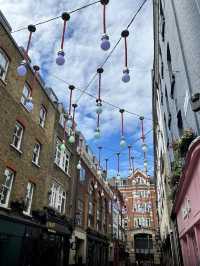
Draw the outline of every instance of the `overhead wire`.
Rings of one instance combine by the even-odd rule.
[[[80,7],[75,9],[68,12],[70,14],[72,14],[83,9],[96,4],[100,2],[99,0],[94,2],[93,2]],[[38,26],[58,19],[61,18],[61,15],[57,16],[56,16],[43,21],[38,22],[32,25],[37,26]],[[22,31],[27,29],[28,25],[26,27],[22,27],[11,32],[12,34],[15,33]]]
[[[114,46],[105,59],[100,66],[101,67],[103,67],[111,56],[119,44],[122,38],[121,35],[120,37]],[[126,29],[128,29],[134,21],[135,20],[137,16],[140,12],[143,7],[148,0],[144,0],[143,2],[138,9],[127,26]],[[82,91],[84,92],[89,88],[95,78],[96,78],[97,74],[96,72],[92,77],[85,89]],[[77,98],[76,103],[78,103],[82,97],[84,93],[80,93],[82,94]]]

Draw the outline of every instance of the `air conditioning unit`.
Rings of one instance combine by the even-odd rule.
[[[198,93],[194,94],[191,98],[191,103],[192,109],[195,113],[196,112],[200,111],[200,93]]]

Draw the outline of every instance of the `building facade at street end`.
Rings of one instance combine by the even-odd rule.
[[[200,15],[200,2],[195,0],[188,1],[168,0],[170,1],[154,0],[153,5],[154,29],[154,64],[152,74],[153,98],[153,114],[155,173],[158,201],[158,213],[161,239],[162,257],[162,265],[183,265],[182,255],[185,251],[180,244],[180,231],[178,217],[172,211],[174,208],[174,201],[182,186],[181,176],[185,163],[185,158],[190,144],[199,134],[200,115],[199,114],[200,107],[199,80],[199,76],[196,70],[200,67],[200,51],[199,47],[200,39],[199,31]]]
[[[158,223],[156,201],[156,193],[155,184],[153,184],[149,176],[144,172],[139,170],[135,170],[133,174],[126,179],[117,180],[118,189],[122,193],[125,203],[125,207],[124,211],[125,215],[125,224],[127,239],[127,252],[129,255],[132,265],[137,265],[137,263],[146,263],[146,265],[160,265],[160,254],[159,243],[160,245]]]

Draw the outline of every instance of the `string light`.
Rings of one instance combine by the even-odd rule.
[[[57,65],[63,65],[65,62],[65,54],[63,49],[64,47],[64,40],[66,28],[67,21],[69,21],[70,17],[69,13],[65,12],[61,14],[63,15],[61,16],[63,20],[63,29],[61,41],[61,48],[59,52],[58,50],[56,61]]]
[[[104,70],[102,69],[104,68],[99,68],[97,69],[98,77],[98,96],[96,100],[96,112],[97,114],[101,114],[103,110],[102,107],[101,92],[101,76]]]
[[[99,153],[98,167],[97,173],[100,177],[101,175],[101,153],[102,147],[100,146],[98,147]]]
[[[124,37],[125,53],[125,66],[123,70],[123,72],[122,81],[126,83],[130,81],[130,78],[128,66],[128,58],[127,43],[127,37],[129,36],[129,32],[127,29],[123,31],[122,31],[121,35],[123,39]]]
[[[75,142],[75,111],[78,105],[76,104],[72,104],[73,110],[72,126],[72,127],[68,141],[70,144],[76,143]]]
[[[28,54],[31,42],[32,34],[36,31],[36,27],[34,25],[30,25],[28,26],[29,36],[27,46],[27,47],[24,53],[24,59],[17,68],[17,72],[18,76],[23,77],[26,75],[27,71],[26,65],[28,62]]]
[[[117,177],[119,180],[120,176],[120,153],[119,152],[115,155],[117,155]]]
[[[133,173],[133,171],[131,159],[131,150],[132,146],[130,144],[128,147],[128,153],[129,167],[129,175],[131,176]]]
[[[121,114],[121,135],[120,144],[121,148],[125,148],[126,146],[126,141],[124,135],[124,112],[125,110],[124,109],[120,109],[119,111]]]
[[[69,107],[68,115],[67,124],[66,124],[68,128],[72,128],[73,122],[72,116],[71,114],[72,102],[72,98],[73,90],[76,88],[72,85],[69,85],[70,94]]]
[[[103,6],[103,34],[101,38],[101,49],[105,51],[107,51],[110,47],[109,37],[107,33],[106,32],[106,6],[109,2],[109,0],[100,0],[100,1]]]
[[[82,140],[82,138],[78,139],[80,140],[79,153],[80,158],[82,154],[83,138]],[[81,165],[81,160],[79,159],[77,166],[77,170],[81,170],[82,166]]]

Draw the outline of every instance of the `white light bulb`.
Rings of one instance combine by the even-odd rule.
[[[95,190],[96,189],[98,188],[97,181],[94,186]]]
[[[97,103],[96,108],[96,112],[97,114],[101,114],[103,110],[102,105],[101,103]]]
[[[105,51],[107,51],[110,47],[109,36],[105,34],[104,34],[101,39],[101,49]]]
[[[124,137],[125,136],[122,136],[120,142],[120,146],[121,148],[125,148],[126,146],[126,141]]]
[[[117,173],[117,177],[119,180],[120,176],[120,173]]]
[[[144,167],[147,167],[148,163],[147,165],[147,160],[144,160]]]
[[[71,128],[73,123],[72,120],[72,119],[73,118],[69,117],[66,123],[67,128]]]
[[[95,139],[99,139],[101,135],[100,132],[101,131],[97,128],[95,131],[94,136]]]
[[[129,175],[132,175],[133,171],[132,169],[129,169]]]
[[[66,148],[65,146],[65,142],[63,140],[63,142],[60,146],[60,148],[61,152],[64,152]]]
[[[98,168],[97,173],[100,177],[101,175],[101,170],[99,169]]]
[[[142,145],[142,149],[145,153],[147,150],[147,146],[144,142]]]
[[[75,138],[74,135],[71,135],[68,140],[69,143],[72,144],[75,142]]]
[[[26,61],[22,61],[21,63],[17,68],[17,72],[18,76],[23,77],[25,76],[27,72],[26,65]]]
[[[101,194],[102,198],[104,196],[104,192],[102,190]]]
[[[129,69],[127,68],[126,67],[123,71],[122,81],[126,83],[130,81]]]
[[[80,170],[81,168],[81,164],[80,159],[77,165],[77,169]]]
[[[59,51],[57,55],[56,61],[57,65],[63,65],[65,62],[65,57],[64,59],[65,54],[64,51]]]

